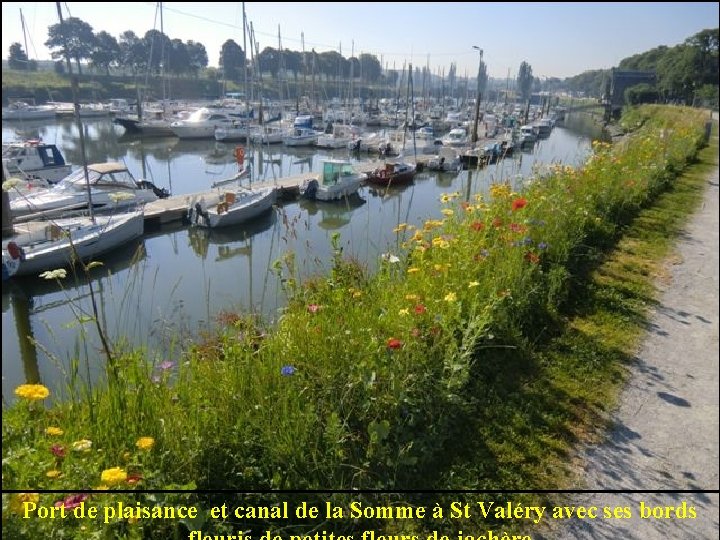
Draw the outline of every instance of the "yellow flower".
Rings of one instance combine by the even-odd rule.
[[[477,281],[473,281],[468,284],[468,288],[473,288],[479,286],[480,283]]]
[[[62,472],[58,470],[50,470],[46,472],[46,475],[47,477],[52,479],[60,477],[62,474]]]
[[[108,486],[112,486],[126,481],[127,477],[127,473],[119,467],[115,467],[108,469],[104,470],[101,474],[101,482],[108,485]]]
[[[404,309],[400,309],[398,313],[400,316],[404,316],[409,315],[409,309],[407,308],[402,308]]]
[[[453,210],[449,208],[445,208],[441,210],[441,213],[446,216],[450,216],[454,215],[454,210]]]
[[[402,223],[397,226],[397,227],[393,229],[393,232],[401,232],[407,229],[407,227],[408,227],[406,223]]]
[[[418,300],[418,295],[414,294],[406,294],[405,297],[406,300],[413,301]]]
[[[39,500],[39,495],[36,493],[19,493],[14,495],[10,501],[9,505],[9,509],[13,512],[21,515],[24,511],[24,503],[26,502],[38,504]]]
[[[141,450],[150,450],[154,446],[155,442],[154,438],[150,437],[140,437],[136,443],[137,448]]]
[[[94,489],[98,491],[102,491],[110,489],[108,488],[110,487],[104,484],[101,484],[94,488]]]
[[[445,193],[441,195],[440,200],[442,203],[446,203],[450,201],[451,199],[450,195]]]
[[[57,427],[51,426],[46,428],[45,433],[50,436],[62,436],[64,433],[64,431]]]
[[[48,397],[50,393],[48,389],[44,386],[39,384],[24,384],[17,387],[14,392],[18,397],[30,400],[42,400]]]
[[[79,452],[89,452],[92,446],[92,441],[84,439],[77,441],[73,442],[71,445],[72,450]]]
[[[457,299],[457,297],[455,293],[453,292],[448,292],[444,298],[445,301],[451,303],[456,301]]]
[[[419,268],[415,267],[411,267],[407,269],[407,273],[414,273],[419,271]]]
[[[353,292],[352,295],[353,298],[358,298],[362,296],[362,292],[357,290]]]

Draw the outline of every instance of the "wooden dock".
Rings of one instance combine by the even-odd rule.
[[[224,194],[232,189],[233,184],[229,183],[225,185],[196,193],[173,196],[147,203],[144,208],[145,224],[146,229],[185,219],[188,211],[197,202],[203,200],[207,206],[217,205]],[[255,182],[242,181],[246,185],[259,188],[273,186],[277,187],[280,191],[280,200],[296,199],[299,194],[300,188],[305,182],[318,176],[317,172],[270,180]],[[383,165],[384,161],[373,160],[353,165],[356,172],[370,172]]]

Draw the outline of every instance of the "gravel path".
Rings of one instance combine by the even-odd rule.
[[[602,490],[707,490],[715,493],[681,494],[577,494],[567,504],[618,507],[630,507],[631,519],[571,520],[552,533],[536,534],[532,538],[573,539],[693,539],[718,539],[719,438],[718,339],[719,302],[718,298],[719,246],[718,168],[709,177],[703,205],[681,235],[677,248],[678,262],[671,269],[672,278],[668,285],[662,286],[660,302],[651,315],[648,335],[637,356],[631,377],[621,396],[619,408],[613,415],[613,426],[604,443],[583,452],[585,489]],[[696,509],[696,519],[642,519],[639,515],[640,502],[653,506],[682,507],[683,500]]]

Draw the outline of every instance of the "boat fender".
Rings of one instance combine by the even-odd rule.
[[[7,245],[7,251],[10,256],[13,260],[25,260],[25,254],[22,248],[14,241],[10,241]]]
[[[318,180],[314,179],[309,181],[305,189],[303,194],[305,198],[311,200],[315,200],[319,186]]]

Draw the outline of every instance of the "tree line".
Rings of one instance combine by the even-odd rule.
[[[638,99],[641,94],[648,98],[654,95],[658,100],[667,102],[676,101],[691,104],[699,102],[714,103],[717,107],[718,99],[719,43],[719,28],[703,30],[688,38],[681,44],[671,47],[663,45],[621,60],[617,69],[624,70],[651,71],[656,73],[656,83],[654,88],[642,88],[629,92],[626,96],[631,100]],[[609,91],[611,70],[591,70],[565,80],[568,88],[592,97],[603,98]]]

